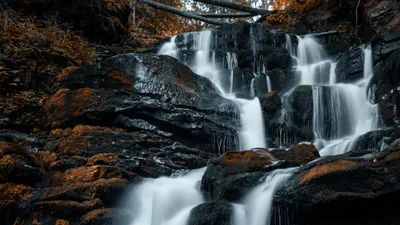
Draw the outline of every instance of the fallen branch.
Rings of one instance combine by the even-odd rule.
[[[173,13],[181,16],[198,20],[202,21],[206,23],[217,25],[222,25],[227,24],[222,22],[221,22],[203,17],[196,14],[191,13],[182,11],[171,6],[163,4],[150,0],[137,0],[140,2],[148,5],[151,7],[161,10]]]
[[[330,31],[318,33],[307,34],[305,35],[300,35],[300,37],[311,36],[315,37],[324,36],[330,35],[341,34],[347,32],[347,30],[342,30],[344,31]]]
[[[239,4],[226,1],[222,0],[194,0],[194,1],[222,7],[236,10],[250,13],[254,15],[254,16],[259,15],[266,15],[270,14],[270,11],[268,10],[260,9],[252,7]]]
[[[217,14],[211,13],[198,13],[197,15],[207,18],[236,18],[249,17],[253,17],[256,15],[249,13],[236,13],[238,14],[224,13]]]

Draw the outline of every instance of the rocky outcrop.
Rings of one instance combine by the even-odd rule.
[[[375,77],[376,87],[376,101],[380,107],[380,111],[384,124],[389,126],[394,124],[398,124],[398,119],[400,115],[400,81],[399,77],[400,73],[400,50],[398,50],[393,53],[384,61],[380,64],[379,68],[376,73]]]
[[[309,143],[301,143],[288,150],[276,150],[258,149],[240,152],[234,151],[227,152],[217,159],[210,160],[202,179],[202,190],[209,199],[216,200],[220,200],[237,201],[243,198],[245,194],[258,184],[262,183],[269,172],[275,169],[302,165],[319,158],[319,154],[315,146]]]
[[[384,224],[384,221],[398,221],[398,217],[395,205],[400,196],[400,181],[397,167],[400,159],[399,148],[392,148],[381,152],[365,155],[358,157],[334,156],[319,160],[299,169],[296,174],[289,179],[277,192],[274,199],[275,203],[275,208],[274,213],[275,218],[288,218],[287,215],[292,215],[289,219],[286,224],[319,224],[323,221],[329,221],[329,224]],[[332,211],[337,212],[332,215]]]
[[[199,205],[195,207],[191,210],[189,220],[187,224],[190,225],[229,225],[233,224],[231,217],[233,209],[232,204],[228,202],[222,201],[217,202],[213,202],[205,203]]]
[[[320,157],[318,150],[314,145],[308,142],[303,142],[305,143],[300,143],[296,145],[288,150],[273,149],[269,151],[274,157],[280,160],[282,160],[294,167],[294,166],[298,166],[306,164]]]
[[[238,22],[239,23],[229,24],[211,29],[213,42],[210,47],[212,52],[212,57],[216,62],[220,62],[219,67],[225,90],[230,90],[230,80],[232,76],[232,91],[245,98],[251,97],[252,91],[258,98],[268,92],[268,88],[266,84],[266,76],[270,74],[275,75],[271,80],[272,87],[279,92],[290,86],[288,80],[293,80],[295,76],[291,71],[293,61],[289,52],[286,48],[286,34],[282,32],[272,32],[266,29],[260,24],[256,23]],[[195,45],[199,37],[197,32],[178,34],[174,40],[179,50],[177,57],[179,61],[189,65],[193,64],[196,55],[195,52],[199,47]],[[172,39],[167,39],[158,43],[156,50],[160,49],[162,44]],[[288,79],[284,80],[278,76],[278,72],[283,72]],[[232,75],[229,70],[229,66],[234,71]],[[232,65],[226,65],[229,60]]]
[[[48,114],[48,126],[53,129],[58,128],[72,127],[80,123],[93,125],[114,126],[131,131],[145,130],[158,132],[159,134],[194,148],[203,149],[213,153],[223,152],[229,149],[235,149],[235,142],[237,138],[238,120],[238,110],[235,104],[219,95],[213,84],[206,78],[196,75],[187,67],[168,56],[150,56],[138,54],[127,54],[110,58],[95,65],[86,66],[72,71],[64,76],[60,77],[56,88],[62,88],[47,101],[45,109]],[[226,143],[221,146],[221,142]]]
[[[178,170],[204,167],[212,155],[182,145],[154,132],[144,131],[127,132],[119,128],[79,125],[71,129],[61,129],[53,130],[50,135],[44,135],[35,137],[16,132],[4,131],[0,132],[0,188],[1,192],[0,209],[1,214],[6,216],[2,218],[2,223],[11,224],[18,220],[27,223],[35,220],[39,222],[63,220],[73,224],[92,224],[111,223],[117,220],[124,224],[130,221],[130,215],[115,208],[120,198],[125,192],[128,186],[140,182],[143,177],[156,177],[170,175]]]

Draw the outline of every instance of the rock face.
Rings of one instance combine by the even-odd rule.
[[[216,153],[235,148],[237,136],[236,131],[238,127],[238,111],[234,103],[220,96],[211,82],[205,78],[197,75],[171,57],[165,56],[149,56],[138,54],[128,54],[113,57],[96,65],[86,66],[75,70],[66,76],[60,78],[58,87],[62,88],[50,98],[46,105],[49,120],[48,126],[52,128],[74,126],[78,123],[120,127],[130,131],[145,130],[156,131],[160,134],[182,143],[190,147],[204,149],[210,152]]]
[[[341,224],[345,223],[354,224],[385,224],[385,221],[398,221],[398,216],[395,205],[400,196],[400,181],[397,167],[400,157],[398,148],[392,148],[382,152],[366,155],[362,157],[353,157],[339,156],[329,157],[310,164],[299,169],[297,173],[288,180],[277,192],[274,199],[275,203],[274,217],[288,218],[287,215],[292,215],[289,220],[284,224],[319,224],[323,221],[329,221],[329,224]]]
[[[241,22],[211,29],[212,35],[212,43],[210,49],[216,62],[222,62],[223,65],[217,65],[222,68],[219,72],[222,74],[226,90],[229,90],[230,80],[232,75],[232,91],[246,98],[251,97],[252,91],[258,98],[268,92],[267,81],[267,75],[272,74],[274,79],[271,78],[271,85],[279,92],[287,88],[290,84],[289,80],[294,80],[294,73],[290,73],[293,63],[291,57],[286,47],[286,34],[279,32],[271,32],[263,28],[261,24],[255,23]],[[184,33],[176,36],[175,42],[180,52],[177,57],[179,61],[189,65],[194,63],[195,51],[198,47],[196,44],[197,33],[193,32],[191,33]],[[285,74],[285,81],[277,74],[281,72]],[[230,67],[234,70],[233,75],[226,69]],[[157,51],[164,42],[170,39],[159,42]],[[227,63],[232,63],[232,65],[227,65]]]
[[[400,50],[398,50],[393,53],[384,61],[380,65],[378,70],[377,70],[375,79],[376,85],[376,100],[379,105],[383,121],[388,126],[399,123],[398,121],[400,114],[400,78],[399,80],[400,72]]]
[[[229,225],[233,224],[231,216],[233,209],[232,205],[228,202],[221,201],[219,202],[214,202],[204,203],[197,206],[192,209],[190,215],[189,220],[187,224],[190,225]]]
[[[220,200],[237,201],[243,198],[246,193],[264,180],[269,171],[280,168],[285,168],[293,166],[299,166],[307,163],[319,157],[318,151],[313,144],[298,144],[288,151],[284,150],[273,150],[261,149],[238,152],[234,151],[227,152],[217,159],[210,160],[207,165],[207,169],[202,178],[202,190],[209,199],[216,200]]]
[[[130,216],[115,208],[119,199],[124,193],[129,184],[135,184],[141,181],[141,177],[156,177],[170,175],[178,169],[191,169],[204,167],[212,155],[198,150],[189,148],[177,142],[172,141],[155,132],[145,131],[126,132],[119,128],[114,128],[78,125],[74,129],[54,130],[51,135],[36,137],[25,135],[21,133],[4,131],[0,133],[0,188],[1,192],[0,209],[1,214],[5,215],[1,220],[6,224],[12,224],[15,220],[28,221],[54,221],[58,219],[63,219],[75,224],[97,224],[109,221],[114,221],[117,216],[123,225],[130,221]]]

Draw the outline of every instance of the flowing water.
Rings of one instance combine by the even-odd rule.
[[[315,39],[310,36],[299,38],[297,61],[298,63],[297,69],[301,77],[300,85],[312,85],[313,96],[313,121],[314,143],[320,151],[320,155],[331,155],[340,154],[351,150],[351,146],[362,134],[378,128],[378,107],[370,102],[368,95],[367,85],[373,74],[372,58],[372,54],[370,46],[363,48],[364,60],[364,74],[361,79],[353,83],[337,83],[335,71],[336,67],[336,63],[328,59],[323,48]]]
[[[286,35],[286,43],[285,47],[297,62],[296,69],[300,77],[298,85],[312,85],[313,110],[312,129],[314,136],[314,143],[320,151],[320,155],[329,155],[338,154],[348,151],[360,135],[377,128],[378,114],[377,106],[370,103],[367,89],[367,85],[372,76],[372,54],[369,46],[363,49],[364,57],[364,76],[360,80],[350,84],[338,83],[335,74],[336,62],[331,61],[320,44],[313,38],[308,36],[298,39],[297,52],[293,48],[290,36]],[[184,34],[184,45],[176,45],[176,37],[173,37],[161,47],[159,54],[165,54],[174,57],[191,68],[194,72],[211,80],[217,88],[222,96],[234,102],[240,110],[241,128],[239,133],[241,149],[248,149],[258,147],[266,147],[265,130],[261,108],[258,98],[254,97],[254,82],[256,77],[264,74],[269,92],[273,89],[272,84],[265,72],[265,65],[258,65],[253,68],[254,77],[251,82],[250,92],[252,99],[237,98],[234,92],[234,70],[237,66],[237,58],[234,52],[228,52],[221,62],[216,60],[216,54],[212,49],[213,33],[211,29],[199,32]],[[199,186],[200,181],[205,169],[200,169],[179,177],[169,178],[147,179],[133,190],[128,200],[134,219],[131,225],[186,225],[192,208],[204,202]],[[239,203],[233,203],[233,225],[269,225],[274,193],[278,186],[284,182],[295,172],[296,168],[274,170],[267,176],[265,181],[254,189]],[[280,121],[288,124],[292,119],[291,111],[288,96],[292,93],[293,89],[282,97],[283,103]],[[281,143],[288,142],[290,138],[281,131]],[[254,55],[257,47],[253,41],[253,49]],[[194,51],[194,55],[189,55],[187,49]],[[225,68],[229,73],[224,72]]]
[[[220,92],[221,96],[231,100],[238,106],[240,112],[241,128],[239,132],[240,149],[245,150],[258,147],[266,147],[266,137],[261,108],[258,97],[257,99],[252,93],[254,98],[250,100],[241,98],[237,98],[233,92],[233,82],[234,70],[237,65],[237,59],[235,53],[231,52],[227,52],[224,60],[226,65],[225,69],[229,70],[229,75],[225,74],[223,71],[223,66],[219,66],[224,62],[215,62],[215,52],[211,49],[213,37],[213,33],[212,30],[205,30],[200,32],[186,33],[184,37],[185,39],[184,43],[192,43],[187,39],[192,38],[194,39],[194,46],[189,46],[185,45],[178,47],[175,41],[177,37],[172,37],[170,41],[162,46],[158,54],[169,55],[176,58],[181,62],[185,64],[193,70],[197,74],[206,77],[211,80]],[[195,51],[194,59],[189,63],[181,58],[180,55],[185,55],[185,50],[190,49]],[[229,76],[229,81],[227,83],[225,77]],[[250,92],[254,92],[253,88],[250,88]],[[270,82],[266,84],[271,87]],[[226,88],[226,83],[230,84]],[[252,84],[254,81],[253,77]]]
[[[234,225],[269,225],[271,217],[270,216],[273,200],[273,196],[276,188],[292,175],[296,168],[290,168],[288,169],[279,169],[275,170],[268,175],[266,179],[263,183],[252,190],[245,198],[242,204],[234,204]]]
[[[175,178],[165,177],[154,179],[149,179],[145,180],[138,186],[133,189],[127,200],[128,204],[125,208],[132,209],[132,216],[134,219],[130,225],[185,225],[189,217],[192,208],[204,202],[202,194],[200,191],[200,182],[205,170],[205,168],[197,170],[192,171],[187,174]]]

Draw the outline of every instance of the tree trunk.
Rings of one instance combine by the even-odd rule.
[[[271,12],[270,11],[262,9],[255,8],[239,4],[225,1],[223,0],[194,0],[194,1],[222,7],[232,9],[250,13],[254,15],[267,15]]]
[[[211,13],[198,13],[196,14],[202,17],[209,18],[235,18],[248,17],[252,17],[256,15],[249,13],[236,13],[238,14],[230,13],[221,13],[217,14]]]
[[[181,16],[198,20],[202,21],[206,23],[217,25],[222,25],[227,24],[222,22],[221,22],[203,17],[196,14],[191,13],[182,11],[171,6],[163,4],[150,0],[139,0],[137,1],[148,5],[150,5],[149,6],[157,9],[162,10],[176,14]]]

